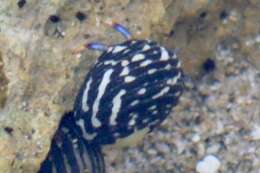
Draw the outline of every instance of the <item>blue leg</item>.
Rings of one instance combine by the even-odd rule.
[[[82,53],[86,48],[99,51],[105,51],[107,50],[107,46],[104,44],[97,42],[92,42],[90,43],[86,43],[88,44],[80,45],[82,46],[77,48],[73,51],[73,55],[74,54]]]
[[[122,34],[124,38],[126,38],[128,40],[132,38],[132,36],[128,29],[122,25],[117,23],[114,23],[112,26],[115,30]]]
[[[107,46],[104,44],[97,42],[93,42],[86,44],[86,47],[89,49],[101,51],[106,51],[107,50]]]

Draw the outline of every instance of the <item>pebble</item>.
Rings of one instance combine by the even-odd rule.
[[[156,155],[157,153],[157,151],[153,149],[149,149],[148,148],[147,153],[151,155]]]
[[[157,147],[159,151],[165,154],[169,153],[171,150],[169,147],[169,145],[162,143],[160,144],[158,144]]]
[[[219,151],[220,147],[220,145],[218,144],[214,144],[210,146],[207,148],[207,153],[212,153],[210,154],[217,153]]]
[[[206,156],[203,160],[198,162],[196,167],[196,171],[199,173],[217,173],[219,168],[221,164],[218,158],[213,155],[210,155]]]
[[[251,136],[253,140],[260,140],[260,126],[255,126],[252,132],[251,131]]]
[[[192,138],[192,142],[197,143],[200,141],[200,137],[199,134],[195,134]]]

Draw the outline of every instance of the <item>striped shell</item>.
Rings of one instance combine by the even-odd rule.
[[[180,63],[174,51],[170,51],[154,42],[147,40],[131,40],[110,47],[102,54],[94,65],[90,70],[81,88],[76,100],[74,107],[74,117],[80,134],[87,140],[100,145],[107,144],[114,144],[118,139],[127,137],[139,130],[146,128],[150,131],[164,120],[171,111],[172,107],[176,105],[182,92],[182,73],[180,67]]]
[[[101,152],[100,146],[93,145],[89,143],[85,140],[77,133],[76,128],[75,120],[73,118],[73,112],[68,112],[70,113],[65,114],[60,123],[59,127],[56,132],[52,141],[51,147],[47,157],[41,165],[40,169],[39,169],[38,173],[84,173],[87,169],[92,173],[105,173],[105,167],[104,158]]]

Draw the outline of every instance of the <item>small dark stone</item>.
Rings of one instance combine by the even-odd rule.
[[[197,116],[195,119],[195,124],[199,125],[200,124],[203,122],[203,117],[201,116]]]
[[[210,58],[207,58],[203,64],[202,66],[204,71],[209,72],[211,72],[215,70],[216,69],[216,65],[214,60]]]
[[[211,141],[211,139],[209,137],[205,139],[205,143],[209,144]]]
[[[228,12],[226,10],[222,10],[224,11],[221,11],[219,17],[221,20],[225,20],[228,16]]]
[[[58,23],[60,21],[60,17],[57,15],[51,15],[50,17],[49,15],[49,20],[54,23]]]
[[[194,154],[192,155],[197,155],[198,153],[198,151],[194,148],[193,147],[189,149],[190,153]]]
[[[205,18],[207,16],[207,12],[203,11],[204,12],[201,12],[199,16],[201,17],[199,18]]]
[[[7,134],[12,135],[13,129],[14,128],[9,127],[5,127],[4,129],[6,133],[9,133]]]
[[[224,141],[222,140],[220,140],[219,143],[221,147],[221,149],[222,149],[226,150],[227,148]]]
[[[84,21],[87,17],[86,14],[85,14],[82,12],[78,11],[76,14],[76,18],[80,21]]]
[[[169,34],[170,38],[171,37],[175,35],[175,31],[176,30],[172,29]]]
[[[17,4],[19,8],[23,8],[26,3],[26,0],[19,0],[17,3]]]

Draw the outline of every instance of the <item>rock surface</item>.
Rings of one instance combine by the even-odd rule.
[[[116,21],[126,25],[137,38],[151,38],[170,48],[181,48],[180,55],[187,78],[187,90],[178,106],[160,128],[147,136],[139,147],[122,150],[118,149],[105,150],[108,172],[120,173],[124,172],[131,173],[143,172],[148,173],[172,173],[195,172],[197,163],[207,155],[217,155],[221,163],[220,171],[242,173],[246,172],[258,173],[260,166],[260,145],[258,128],[260,124],[260,32],[260,0],[239,0],[235,1],[213,0],[149,0],[145,1],[127,0],[85,1],[81,0],[75,1],[53,0],[49,1],[28,1],[23,5],[18,5],[16,1],[0,1],[0,173],[35,173],[49,149],[50,141],[64,112],[72,108],[74,99],[86,73],[99,54],[86,49],[80,58],[71,52],[79,46],[86,42],[98,40],[108,44],[120,43],[123,39],[105,24],[109,21]],[[85,18],[81,20],[75,16],[79,11],[85,14]]]

